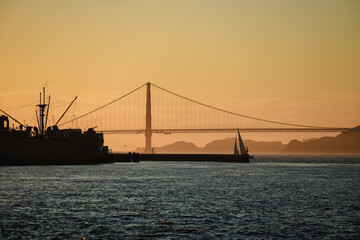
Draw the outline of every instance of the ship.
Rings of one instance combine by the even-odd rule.
[[[103,150],[104,139],[103,134],[95,132],[94,128],[90,128],[85,131],[78,129],[59,129],[58,124],[76,99],[74,99],[54,126],[47,126],[47,120],[50,103],[50,95],[47,104],[45,101],[45,88],[43,88],[43,98],[40,92],[40,102],[37,106],[36,116],[38,125],[34,127],[30,126],[25,126],[0,108],[0,110],[4,115],[0,115],[0,165],[57,165],[80,164],[95,164],[105,162],[104,158],[99,158]],[[19,125],[17,128],[10,128],[10,118]]]

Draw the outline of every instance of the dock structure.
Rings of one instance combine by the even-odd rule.
[[[188,161],[197,162],[224,162],[245,163],[249,163],[249,158],[243,155],[223,154],[156,154],[138,153],[130,152],[128,153],[110,153],[104,156],[100,157],[99,163],[105,163],[128,162],[153,161],[177,161],[190,162]]]

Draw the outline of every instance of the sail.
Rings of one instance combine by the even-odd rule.
[[[237,139],[235,136],[235,140],[234,151],[234,155],[239,155],[239,153],[237,145]]]
[[[247,154],[247,151],[245,147],[239,132],[238,130],[238,134],[240,149],[240,153],[243,154]]]

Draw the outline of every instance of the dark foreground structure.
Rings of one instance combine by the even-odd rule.
[[[59,129],[57,125],[76,98],[72,101],[70,105],[60,118],[55,125],[47,127],[47,123],[50,99],[50,96],[47,105],[45,102],[45,87],[43,90],[43,98],[40,97],[40,103],[37,105],[39,108],[37,113],[38,127],[25,126],[4,111],[0,109],[1,112],[5,114],[0,116],[0,165],[49,165],[72,164],[91,164],[100,163],[99,157],[102,152],[104,140],[102,134],[95,132],[93,128],[89,128],[87,131],[83,132],[79,129]],[[17,128],[10,128],[9,117],[20,126]]]
[[[56,128],[49,128],[44,135],[31,132],[31,128],[29,127],[25,130],[20,130],[10,129],[6,126],[2,126],[3,120],[7,121],[7,117],[3,116],[0,116],[0,165],[52,165],[75,164],[91,164],[100,163],[99,156],[102,150],[104,140],[103,139],[103,135],[98,133],[91,129],[83,133],[80,129],[70,129],[60,130]]]
[[[99,161],[104,163],[127,162],[152,161],[182,161],[205,162],[225,162],[244,163],[248,163],[250,156],[246,155],[221,154],[150,154],[128,153],[129,154],[123,153],[111,153],[102,156]]]
[[[184,161],[205,162],[235,162],[244,163],[249,162],[249,158],[245,155],[222,154],[141,154],[140,156],[140,160],[143,161]]]

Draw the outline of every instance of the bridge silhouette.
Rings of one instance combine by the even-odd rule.
[[[62,123],[57,125],[65,127],[75,127],[85,128],[97,126],[97,131],[106,134],[145,134],[145,152],[151,152],[152,143],[151,145],[152,134],[193,133],[221,133],[234,132],[238,130],[242,132],[309,132],[345,132],[350,130],[350,128],[340,128],[316,126],[305,125],[267,120],[237,113],[211,106],[197,101],[178,94],[156,85],[149,82],[122,96],[91,111],[79,116],[73,116]]]

